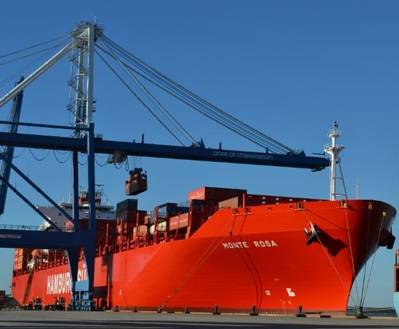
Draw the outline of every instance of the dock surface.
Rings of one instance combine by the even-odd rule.
[[[169,314],[121,312],[73,312],[51,311],[0,311],[0,327],[15,328],[117,328],[161,329],[184,328],[246,328],[250,329],[261,328],[289,328],[293,329],[300,328],[318,329],[327,328],[399,328],[399,318],[380,318],[356,319],[351,317],[339,318],[321,318],[315,317],[299,318],[286,316],[270,316],[222,315],[192,314]]]

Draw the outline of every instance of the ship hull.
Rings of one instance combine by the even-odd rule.
[[[381,237],[389,231],[395,212],[393,208],[381,201],[323,201],[260,206],[235,209],[221,209],[208,219],[191,237],[118,252],[97,257],[95,263],[95,301],[97,307],[178,310],[188,309],[208,312],[216,307],[223,311],[247,312],[254,308],[261,311],[283,313],[296,312],[300,306],[305,311],[345,312],[354,279],[366,261],[381,243]],[[70,302],[70,286],[68,265],[64,265],[13,276],[12,293],[19,303],[40,296],[44,305],[54,303],[54,298],[62,296]],[[312,227],[317,227],[317,234],[310,241],[303,231]],[[85,279],[84,265],[81,261],[79,273],[80,279]],[[28,280],[32,282],[27,292]]]

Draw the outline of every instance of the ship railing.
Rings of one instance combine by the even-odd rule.
[[[34,231],[42,231],[46,229],[46,227],[42,225],[37,226],[33,225],[25,225],[7,224],[0,224],[0,229],[5,230],[15,230]]]

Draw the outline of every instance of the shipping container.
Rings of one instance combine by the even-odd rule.
[[[14,254],[14,259],[13,270],[16,271],[22,271],[26,270],[27,265],[28,261],[33,257],[31,255],[32,249],[28,248],[25,249],[21,248],[16,248]]]
[[[212,187],[206,187],[206,186],[194,190],[188,193],[188,201],[195,200],[205,200],[222,201],[227,199],[245,194],[247,190],[237,189],[220,188]]]
[[[189,215],[188,213],[184,213],[176,216],[170,217],[169,222],[169,230],[173,231],[178,229],[188,227]]]
[[[6,295],[5,290],[0,290],[0,309],[2,309],[6,303]]]
[[[177,209],[177,203],[164,203],[164,204],[157,206],[154,211],[156,217],[159,218],[167,218],[176,213]]]
[[[237,208],[242,206],[242,202],[243,198],[242,196],[238,196],[231,198],[221,201],[218,203],[218,207],[221,209],[226,208]]]
[[[119,224],[121,222],[134,222],[135,224],[137,217],[137,211],[135,210],[125,210],[117,213],[117,224]]]
[[[125,181],[125,191],[126,195],[136,195],[146,191],[148,187],[147,177],[147,173],[143,172],[142,168],[135,168],[135,169],[129,172],[129,177],[127,181]]]
[[[140,225],[136,227],[134,227],[133,232],[133,236],[134,238],[139,237],[145,237],[148,233],[148,227],[145,225]]]
[[[117,217],[119,213],[129,211],[137,211],[138,207],[138,200],[136,199],[125,199],[125,200],[118,203],[117,203],[116,207],[116,211]]]

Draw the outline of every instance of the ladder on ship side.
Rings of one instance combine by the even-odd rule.
[[[30,292],[33,279],[33,275],[34,273],[33,268],[29,273],[28,279],[26,287],[24,294],[23,301],[23,305],[25,305],[27,304],[27,300]]]

